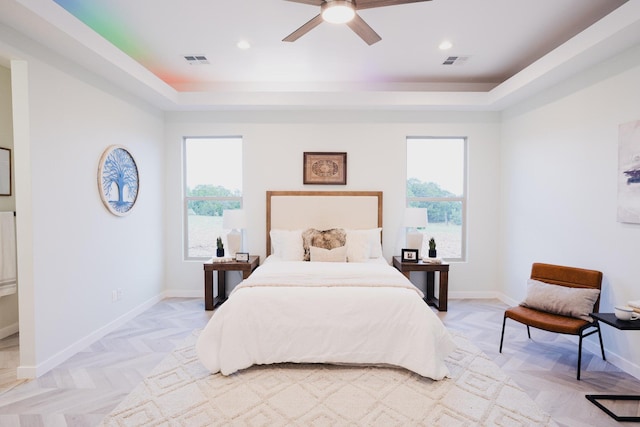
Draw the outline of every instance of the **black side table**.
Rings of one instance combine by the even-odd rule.
[[[613,400],[636,401],[640,401],[640,395],[586,395],[585,397],[615,420],[625,422],[640,422],[640,416],[621,416],[616,414],[606,407],[600,402],[597,400]],[[622,321],[616,318],[614,313],[591,313],[590,316],[599,321],[607,324],[619,330],[640,330],[640,320],[632,321]]]

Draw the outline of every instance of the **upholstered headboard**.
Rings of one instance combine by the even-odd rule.
[[[268,191],[266,205],[266,227],[267,257],[272,251],[270,233],[271,229],[280,229],[291,230],[313,228],[322,230],[338,227],[356,229],[369,229],[382,227],[382,192],[374,191]]]

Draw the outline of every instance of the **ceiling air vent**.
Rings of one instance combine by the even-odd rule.
[[[448,56],[443,63],[443,65],[464,65],[467,61],[469,58],[469,56]]]
[[[202,65],[209,64],[209,62],[205,55],[185,55],[184,58],[190,65]]]

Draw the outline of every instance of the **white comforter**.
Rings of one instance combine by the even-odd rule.
[[[433,379],[441,379],[449,374],[444,359],[455,347],[448,331],[422,299],[422,293],[398,271],[387,264],[300,262],[268,262],[259,267],[251,276],[236,287],[226,302],[216,311],[198,339],[196,349],[201,362],[212,372],[227,375],[256,364],[268,364],[286,362],[304,363],[379,364],[399,366]]]

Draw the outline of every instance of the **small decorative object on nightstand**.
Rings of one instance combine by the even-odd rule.
[[[218,257],[224,257],[225,253],[224,250],[224,246],[221,237],[217,237],[216,246],[217,244],[216,255]]]
[[[418,262],[418,250],[416,249],[403,249],[402,248],[401,253],[402,262]]]
[[[436,244],[435,239],[432,237],[431,237],[428,244],[429,244],[429,248],[428,255],[430,258],[435,258],[437,257]]]
[[[249,260],[249,253],[240,252],[236,252],[235,256],[235,260],[238,262],[248,262]]]

